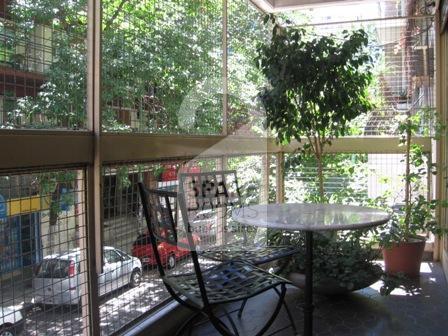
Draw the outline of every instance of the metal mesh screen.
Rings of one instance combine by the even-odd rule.
[[[255,98],[263,79],[253,65],[257,43],[269,39],[269,29],[262,24],[262,16],[248,0],[228,0],[228,46],[223,46],[223,1],[217,0],[115,1],[103,0],[102,61],[102,94],[103,130],[110,132],[140,132],[174,134],[221,134],[226,127],[230,135],[263,135],[264,113]],[[16,334],[23,326],[25,335],[71,335],[88,334],[86,235],[85,175],[82,169],[62,169],[54,171],[0,175],[0,306],[3,319],[9,319]],[[276,201],[276,157],[269,154],[131,164],[105,165],[102,172],[104,272],[99,275],[100,328],[103,334],[121,333],[132,322],[157,307],[169,297],[158,275],[148,239],[137,187],[140,180],[150,188],[176,190],[179,171],[214,171],[226,168],[236,169],[246,205]],[[86,49],[87,19],[86,0],[72,1],[31,0],[0,1],[0,128],[86,129]],[[375,61],[375,80],[370,91],[377,107],[372,113],[355,121],[352,128],[353,135],[396,135],[396,116],[425,112],[420,134],[428,136],[434,107],[435,62],[434,57],[434,23],[422,1],[411,7],[407,1],[379,1],[342,8],[283,14],[295,24],[306,22],[317,36],[362,27],[371,35],[371,48]],[[394,207],[402,203],[403,154],[352,154],[328,155],[325,163],[326,193],[331,202],[370,204],[380,201]],[[315,201],[317,192],[315,161],[291,154],[286,156],[285,191],[287,202]],[[242,228],[230,222],[227,214],[216,216],[205,211],[197,214],[194,234],[203,246],[213,245],[240,235]],[[192,268],[187,254],[175,246],[165,246],[165,267],[173,272]],[[223,96],[224,70],[228,77],[228,97]],[[223,104],[227,100],[227,125],[224,125]],[[427,193],[430,186],[425,184],[420,192]],[[227,52],[227,59],[223,59],[223,47]]]
[[[103,230],[105,247],[118,249],[131,258],[131,267],[126,270],[124,283],[119,281],[116,270],[120,268],[113,264],[104,270],[110,280],[110,285],[102,295],[105,295],[100,308],[103,334],[110,334],[116,331],[168,297],[163,285],[159,279],[153,263],[149,262],[150,255],[145,256],[139,251],[143,249],[150,254],[149,239],[144,235],[146,226],[142,216],[140,201],[138,194],[137,183],[141,180],[150,186],[156,179],[154,175],[154,167],[150,165],[108,166],[103,169]],[[133,288],[129,286],[134,269],[141,274],[141,283]],[[143,262],[149,265],[144,266]]]
[[[407,114],[420,114],[423,118],[421,130],[421,135],[428,135],[435,115],[435,55],[434,51],[435,41],[433,10],[432,4],[422,1],[413,2],[403,1],[379,1],[368,2],[347,6],[336,6],[317,8],[312,10],[294,11],[286,14],[289,24],[297,24],[304,25],[314,34],[321,36],[333,34],[338,35],[344,30],[363,29],[368,33],[371,55],[374,60],[373,81],[369,90],[372,102],[376,105],[374,110],[352,121],[351,135],[396,135],[398,120]]]
[[[87,4],[86,0],[68,1],[23,0],[25,1],[1,1],[0,6],[0,128],[14,128],[67,129],[78,130],[86,127],[86,52],[87,20]]]
[[[270,38],[270,30],[263,22],[264,13],[262,13],[247,0],[230,0],[228,3],[228,43],[227,48],[228,52],[227,65],[228,87],[228,106],[227,113],[228,117],[227,124],[229,134],[250,135],[255,135],[266,134],[263,125],[265,118],[265,113],[264,109],[257,99],[258,90],[264,82],[264,78],[260,71],[256,68],[254,60],[257,54],[256,48],[259,43],[264,42]]]
[[[228,158],[228,168],[236,170],[238,175],[238,179],[244,205],[266,203],[275,201],[275,176],[272,174],[275,166],[274,157],[271,155],[249,155],[247,156],[237,156]]]
[[[434,5],[431,1],[423,0],[374,0],[370,1],[350,2],[327,6],[316,6],[304,8],[297,10],[287,11],[281,14],[292,21],[297,23],[305,19],[311,24],[319,24],[340,22],[347,21],[372,20],[380,20],[388,18],[395,18],[416,15],[423,15],[434,14],[435,9]]]
[[[104,248],[117,250],[129,259],[124,261],[132,266],[109,263],[105,260],[104,276],[109,278],[109,283],[102,294],[100,310],[102,333],[109,334],[115,332],[143,314],[160,305],[169,295],[160,279],[156,266],[156,261],[151,247],[137,187],[137,183],[142,180],[149,189],[177,191],[179,171],[188,172],[212,171],[216,169],[216,162],[213,158],[208,160],[176,161],[167,161],[159,163],[131,165],[105,166],[103,172],[103,201],[104,205],[103,218]],[[189,251],[179,246],[164,243],[159,246],[159,250],[163,251],[165,269],[171,272],[184,271],[191,268],[189,257]],[[200,241],[202,246],[215,243],[218,232],[216,217],[208,217],[205,212],[198,217],[199,224],[195,225],[194,234]],[[141,278],[133,283],[133,275],[139,271]],[[117,269],[122,271],[123,277],[121,281],[117,277]],[[178,227],[182,232],[182,223]],[[180,240],[184,239],[180,232]],[[174,210],[175,199],[172,205]]]
[[[403,204],[404,194],[404,188],[403,175],[405,171],[404,155],[400,154],[342,154],[326,155],[324,162],[324,188],[326,196],[331,203],[360,204],[382,204],[393,207],[398,207]],[[314,159],[290,154],[285,156],[285,202],[301,202],[318,201],[318,191],[317,170]],[[427,179],[423,178],[424,182],[420,192],[426,196],[428,192],[428,186]]]
[[[37,335],[78,335],[87,331],[87,277],[85,221],[84,174],[82,170],[60,170],[54,171],[5,175],[0,175],[0,310],[2,323],[11,327],[10,331],[14,334]]]
[[[160,280],[156,267],[156,262],[150,245],[137,188],[137,183],[142,180],[149,189],[178,191],[178,172],[203,172],[219,170],[222,164],[220,159],[207,158],[184,161],[169,161],[147,164],[105,166],[103,172],[103,200],[104,206],[103,219],[104,247],[121,251],[134,260],[134,269],[127,272],[125,281],[121,283],[112,279],[101,300],[100,308],[102,333],[107,334],[115,332],[141,315],[160,305],[169,296]],[[239,184],[247,203],[266,202],[268,197],[275,200],[275,175],[273,177],[274,157],[270,155],[255,155],[227,158],[227,169],[237,169]],[[228,222],[225,231],[222,219],[227,216],[212,211],[204,210],[195,215],[192,219],[193,236],[202,248],[241,238],[241,228]],[[166,251],[160,254],[166,258],[164,266],[167,272],[184,272],[192,267],[188,250],[183,250],[183,245],[178,246],[163,244],[159,249]],[[135,268],[141,270],[141,282],[136,286],[130,283],[132,272]],[[178,228],[179,241],[182,241],[184,228],[180,218]],[[111,278],[115,276],[113,268],[105,268],[105,275]],[[209,260],[200,261],[206,267],[213,262]]]
[[[222,6],[221,0],[201,1],[153,1],[148,0],[127,4],[109,0],[103,2],[103,92],[103,128],[108,131],[132,131],[156,133],[220,134],[222,130]]]
[[[275,176],[273,175],[275,164],[275,157],[268,154],[262,155],[252,155],[228,157],[227,164],[229,169],[234,169],[237,171],[239,187],[242,197],[242,202],[244,206],[256,204],[270,203],[275,202],[276,194]],[[227,227],[232,228],[233,231],[228,241],[242,239],[243,235],[242,233],[244,229],[247,236],[246,238],[249,245],[255,243],[265,243],[267,240],[267,230],[262,228],[246,227],[232,220],[229,215],[227,219]]]

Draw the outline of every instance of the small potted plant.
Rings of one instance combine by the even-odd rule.
[[[390,275],[404,275],[410,278],[415,278],[419,276],[421,263],[426,241],[426,236],[430,233],[441,235],[446,232],[436,223],[435,212],[437,207],[443,205],[442,201],[427,199],[424,194],[424,182],[428,174],[436,174],[435,164],[428,165],[422,145],[412,142],[413,136],[422,129],[423,109],[412,116],[409,111],[405,118],[399,123],[398,131],[401,136],[401,144],[405,146],[405,171],[403,179],[404,183],[404,204],[399,207],[398,212],[394,213],[388,227],[383,231],[379,233],[379,238],[382,249],[386,273]],[[436,134],[443,128],[439,123],[436,127]]]

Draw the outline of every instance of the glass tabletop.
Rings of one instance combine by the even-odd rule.
[[[318,231],[341,230],[348,230],[366,228],[376,226],[387,223],[391,217],[385,211],[378,209],[367,207],[336,204],[315,204],[293,203],[287,203],[283,204],[269,204],[253,205],[233,210],[232,213],[232,219],[242,224],[259,227],[296,231]]]

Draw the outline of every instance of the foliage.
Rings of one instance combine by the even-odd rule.
[[[261,71],[254,65],[253,60],[257,54],[257,44],[261,41],[267,42],[270,37],[270,28],[263,24],[263,15],[251,4],[247,1],[232,1],[228,7],[228,94],[228,128],[230,133],[237,132],[239,128],[250,125],[251,131],[264,132],[263,124],[265,117],[263,110],[256,98],[258,93],[258,88],[265,83],[265,79]]]
[[[368,181],[367,162],[368,158],[367,154],[351,154],[340,153],[336,154],[328,154],[322,157],[323,166],[327,169],[323,169],[325,199],[332,203],[355,204],[365,204],[368,200],[368,196],[367,185]],[[285,170],[288,176],[285,186],[287,194],[290,197],[287,201],[308,202],[315,203],[320,201],[318,181],[314,178],[316,163],[316,156],[303,154],[299,155],[295,154],[285,155]]]
[[[370,231],[363,230],[359,231],[342,232],[337,235],[315,235],[314,256],[315,262],[313,268],[315,275],[315,287],[329,280],[335,281],[349,290],[355,285],[363,283],[367,280],[379,277],[382,273],[381,268],[374,263],[378,256],[371,247],[372,241],[369,237]],[[326,197],[332,202],[351,204],[359,204],[371,206],[377,206],[377,201],[369,199],[366,190],[364,189],[366,181],[362,181],[367,176],[364,165],[366,157],[362,155],[337,154],[339,155],[325,155],[325,162],[328,167],[326,179],[332,185],[332,177],[339,177],[334,181],[342,181],[340,185],[334,186],[334,190],[326,190]],[[303,235],[294,235],[291,242],[299,247],[299,252],[287,271],[297,271],[304,274],[305,248]],[[317,191],[317,184],[315,180],[304,178],[300,190],[294,191],[301,196],[300,202],[313,202],[318,200]],[[296,161],[294,155],[285,159],[289,170],[300,172],[313,165],[313,158],[309,157],[305,160]],[[272,244],[280,244],[283,237],[278,233],[272,233],[269,239]]]
[[[130,187],[132,184],[131,180],[129,178],[129,169],[127,165],[125,165],[117,167],[116,171],[117,183],[117,187],[119,191],[124,190]]]
[[[370,244],[360,238],[363,233],[359,232],[352,232],[345,234],[344,238],[331,239],[318,233],[314,237],[313,252],[314,250],[313,269],[313,278],[314,286],[319,286],[330,279],[337,282],[339,286],[351,290],[359,284],[363,284],[374,278],[379,278],[382,273],[381,267],[374,263],[378,256],[377,252],[371,248]],[[305,263],[306,259],[304,234],[295,234],[292,239],[294,244],[300,247],[299,252],[294,257],[291,265],[289,271],[296,271],[305,274]]]
[[[104,0],[102,4],[103,21],[102,42],[102,121],[104,130],[125,132],[136,131],[147,131],[161,133],[182,133],[219,134],[222,130],[222,0],[194,1],[166,1]],[[36,97],[19,98],[17,107],[9,112],[9,121],[6,127],[51,128],[60,127],[74,129],[86,128],[86,73],[87,1],[20,0],[11,4],[11,16],[16,25],[15,43],[31,43],[33,29],[42,24],[52,29],[53,62],[45,72],[46,82]],[[259,12],[244,1],[238,1],[229,6],[229,36],[239,38],[229,38],[229,55],[228,59],[229,79],[229,118],[230,128],[235,128],[250,121],[257,87],[262,81],[262,75],[251,63],[256,51],[256,42],[267,37]],[[132,118],[138,118],[138,122],[130,125],[117,114],[120,109],[136,111]]]
[[[271,43],[261,44],[256,61],[260,69],[268,79],[269,85],[264,87],[259,95],[267,114],[267,125],[277,133],[278,140],[282,143],[288,143],[295,139],[300,142],[304,138],[308,141],[299,155],[287,161],[287,168],[296,167],[300,172],[303,167],[317,166],[318,183],[306,183],[308,201],[315,202],[351,200],[355,201],[349,190],[345,195],[325,193],[324,186],[324,174],[329,178],[332,174],[349,176],[353,174],[355,169],[354,165],[343,166],[344,155],[332,156],[325,155],[325,146],[331,145],[333,140],[350,132],[350,121],[373,108],[368,98],[367,88],[371,81],[371,58],[366,51],[368,43],[367,34],[362,30],[352,32],[344,31],[341,40],[334,36],[310,37],[303,28],[283,28],[276,24],[275,17],[269,17],[274,25]],[[357,233],[316,237],[314,270],[316,275],[316,283],[329,278],[338,281],[341,286],[350,289],[355,287],[355,283],[363,282],[382,270],[372,263],[376,256],[372,249],[361,241]],[[300,248],[292,268],[304,273],[305,252],[303,235],[295,235],[292,243]],[[324,165],[329,169],[324,173]]]
[[[158,180],[161,180],[163,172],[165,171],[165,167],[163,165],[157,164],[158,165],[154,165],[153,172],[154,177]]]
[[[390,222],[388,226],[385,230],[377,230],[377,236],[383,246],[389,246],[394,243],[406,242],[419,237],[419,234],[425,234],[429,232],[439,235],[446,233],[446,230],[440,227],[436,221],[435,212],[437,207],[446,205],[444,201],[427,199],[424,194],[424,183],[428,174],[437,175],[436,164],[428,164],[428,158],[421,144],[413,143],[413,136],[421,132],[422,118],[426,118],[428,113],[425,109],[417,111],[413,116],[409,113],[398,123],[398,132],[400,136],[400,144],[405,147],[405,173],[403,177],[405,198],[404,203],[399,212],[393,214]],[[435,126],[436,133],[434,137],[437,137],[439,132],[443,130],[443,125],[436,121]]]
[[[56,225],[59,214],[62,210],[62,204],[75,204],[74,193],[70,191],[74,189],[73,183],[76,181],[76,171],[49,171],[51,172],[41,173],[36,175],[37,182],[40,190],[41,197],[49,197],[49,225]],[[61,193],[61,188],[65,186],[69,191],[70,192]]]
[[[125,132],[140,130],[162,133],[167,132],[220,133],[222,126],[221,49],[222,31],[222,1],[208,0],[199,2],[171,0],[167,1],[103,0],[102,5],[103,22],[102,41],[102,122],[104,130]],[[52,30],[51,40],[52,62],[45,71],[45,82],[36,97],[29,96],[19,99],[14,109],[9,109],[9,127],[20,125],[29,128],[56,128],[81,129],[86,128],[87,66],[87,1],[22,0],[11,2],[10,11],[11,19],[14,23],[14,38],[8,38],[11,49],[17,44],[32,44],[33,31],[40,25],[44,25]],[[189,95],[200,101],[194,107],[194,123],[183,127],[177,118],[184,98]],[[136,109],[141,122],[137,130],[118,119],[116,105],[128,109]],[[42,179],[43,188],[56,190],[61,177],[51,175]],[[117,170],[119,188],[126,188],[130,182],[125,169]],[[240,54],[248,53],[254,43],[234,42]],[[240,32],[246,41],[254,41],[255,26],[249,30]],[[239,83],[243,83],[243,73],[236,72]],[[60,202],[56,198],[51,206],[56,208]],[[244,6],[239,6],[239,12],[248,11]],[[244,105],[237,103],[239,109],[244,110]],[[234,26],[236,35],[239,28]],[[246,21],[245,27],[251,25]]]
[[[260,196],[262,171],[261,164],[262,166],[262,161],[260,156],[247,156],[243,157],[235,157],[228,160],[228,169],[237,169],[239,187],[242,194],[241,195],[245,205],[255,204],[259,204],[261,200]]]
[[[85,79],[86,65],[86,46],[85,42],[86,26],[86,1],[74,1],[66,2],[46,0],[33,1],[24,0],[11,2],[10,11],[11,16],[16,25],[16,42],[25,45],[33,45],[33,32],[39,24],[53,29],[52,38],[53,61],[45,73],[47,79],[40,92],[36,97],[26,97],[19,100],[17,106],[9,115],[10,122],[14,124],[19,117],[26,127],[37,127],[44,128],[64,127],[74,129],[85,127],[86,85]]]
[[[274,25],[271,42],[259,46],[259,54],[256,60],[259,68],[268,79],[269,85],[264,87],[259,94],[267,113],[267,125],[275,131],[280,142],[287,143],[294,139],[301,142],[304,137],[308,142],[303,146],[304,152],[314,154],[317,160],[319,183],[319,193],[322,201],[324,201],[322,158],[327,145],[331,145],[332,140],[347,133],[350,121],[373,108],[368,98],[367,88],[372,79],[371,70],[371,58],[367,52],[368,38],[364,30],[349,32],[344,30],[340,40],[333,35],[320,37],[310,37],[303,28],[283,28],[278,25],[274,16],[268,16],[266,22],[270,19]]]

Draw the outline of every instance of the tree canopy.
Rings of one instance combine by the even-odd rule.
[[[345,135],[350,121],[373,108],[368,96],[367,89],[372,79],[371,68],[371,58],[367,52],[368,38],[364,30],[349,32],[344,30],[340,38],[333,35],[327,36],[318,36],[308,35],[305,29],[293,27],[284,28],[278,25],[274,16],[267,16],[266,21],[271,20],[274,25],[271,41],[260,45],[259,54],[256,59],[258,66],[268,80],[268,84],[262,88],[259,96],[266,110],[267,126],[275,131],[280,142],[287,143],[294,139],[301,142],[304,137],[308,142],[304,145],[304,150],[315,154],[317,160],[321,199],[324,199],[322,167],[322,158],[325,146],[331,144],[332,139]]]
[[[162,2],[153,0],[142,1],[132,0],[104,0],[102,26],[102,78],[103,128],[110,131],[141,131],[179,133],[200,133],[213,134],[222,132],[222,0],[194,1],[167,0]],[[12,3],[11,16],[21,34],[20,40],[31,42],[32,31],[40,24],[52,29],[52,38],[53,61],[45,71],[46,80],[38,95],[19,99],[11,120],[21,117],[25,122],[25,127],[61,127],[75,129],[86,128],[86,75],[87,1],[23,0]],[[253,57],[256,43],[263,34],[260,14],[244,1],[235,1],[229,10],[230,19],[229,26],[229,89],[232,97],[229,101],[232,113],[236,115],[240,112],[247,116],[247,105],[252,103],[260,78],[250,61]],[[139,119],[138,125],[130,125],[120,120],[117,113],[119,109],[134,109]],[[179,111],[187,105],[184,101],[187,96],[194,108],[193,122],[183,125]],[[243,89],[251,81],[256,83],[247,93]]]

